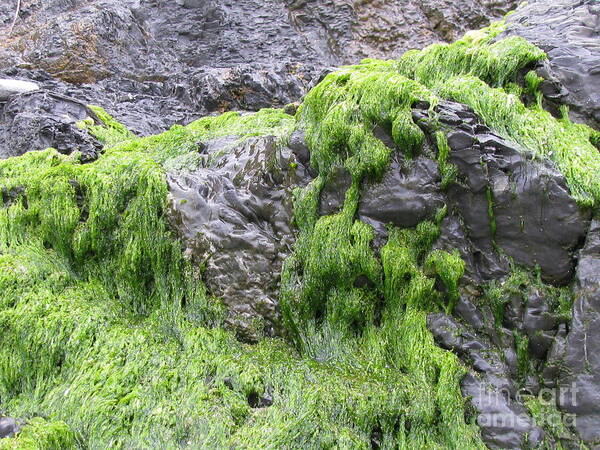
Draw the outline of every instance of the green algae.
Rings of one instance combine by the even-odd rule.
[[[436,134],[436,141],[438,153],[437,159],[441,180],[440,187],[445,190],[449,185],[455,181],[458,173],[457,167],[447,161],[450,150],[446,136],[443,132],[439,131]]]
[[[84,121],[78,123],[78,126],[83,129],[87,129],[105,146],[112,146],[118,143],[135,138],[135,135],[123,125],[117,121],[102,108],[95,105],[88,105],[88,107],[95,116],[99,123],[95,123],[93,119],[89,122],[84,120]]]
[[[440,98],[462,101],[475,109],[487,125],[539,157],[551,158],[565,175],[575,199],[588,206],[600,200],[598,185],[597,133],[542,111],[541,102],[527,107],[519,100],[518,74],[545,56],[540,50],[517,38],[491,42],[503,29],[501,22],[452,44],[407,53],[400,61],[367,60],[329,75],[307,95],[295,118],[274,109],[247,115],[233,113],[203,118],[185,127],[177,125],[161,135],[137,138],[98,107],[92,109],[101,123],[86,121],[80,124],[105,144],[105,153],[94,163],[83,165],[76,158],[47,150],[0,162],[0,186],[19,195],[0,209],[0,334],[0,402],[12,415],[31,419],[28,428],[5,445],[24,446],[34,438],[37,448],[79,447],[100,448],[369,448],[375,438],[383,448],[483,448],[477,427],[467,419],[459,383],[465,371],[455,355],[436,346],[427,327],[428,313],[453,310],[465,264],[457,254],[431,249],[439,231],[436,223],[423,222],[413,229],[390,228],[382,249],[374,250],[374,229],[355,219],[363,180],[381,178],[394,150],[411,158],[421,153],[425,137],[410,115],[417,102],[429,103],[431,117]],[[295,191],[294,206],[299,235],[293,255],[287,259],[282,276],[281,308],[292,345],[282,339],[264,339],[253,347],[239,342],[222,326],[222,307],[206,294],[199,270],[190,266],[165,221],[166,194],[165,171],[190,169],[207,163],[199,153],[200,143],[216,138],[273,135],[283,142],[294,126],[304,127],[317,177],[306,187]],[[353,176],[340,214],[318,217],[319,196],[333,167],[342,164]],[[501,285],[490,286],[486,292],[500,322],[507,297],[528,278],[519,273]],[[444,188],[454,181],[456,169],[446,161],[450,150],[441,131],[436,135],[438,164]],[[555,310],[566,316],[570,305],[568,295],[551,291]],[[538,97],[539,80],[527,74],[525,90]],[[386,146],[375,136],[388,133],[397,149]]]
[[[182,130],[177,127],[158,137],[121,142],[106,149],[98,161],[82,165],[76,156],[63,156],[51,149],[0,162],[3,188],[20,194],[0,211],[0,289],[3,293],[0,316],[0,397],[9,414],[35,422],[40,415],[56,423],[64,420],[75,437],[77,446],[90,448],[307,447],[369,447],[373,434],[380,434],[384,447],[426,446],[448,442],[478,445],[476,427],[464,424],[458,381],[463,373],[455,357],[437,348],[427,330],[425,311],[416,309],[407,315],[400,334],[391,318],[383,336],[376,328],[378,291],[346,285],[333,288],[326,306],[330,336],[319,325],[302,330],[315,336],[301,355],[282,340],[266,339],[254,346],[239,343],[231,332],[222,329],[219,302],[207,296],[199,275],[186,261],[177,242],[165,223],[166,186],[163,169],[170,159],[193,150]],[[352,207],[337,218],[322,221],[317,227],[326,239],[313,245],[306,255],[322,253],[328,263],[313,259],[309,264],[314,273],[307,291],[319,310],[319,290],[339,279],[365,273],[383,289],[382,268],[369,246],[374,233],[367,225],[350,220]],[[418,228],[424,248],[431,243],[437,227],[424,224]],[[358,189],[358,182],[348,193],[348,204],[356,206]],[[432,366],[407,350],[409,346],[433,359]],[[432,287],[434,279],[419,275],[425,290]],[[431,434],[440,413],[449,428],[440,426]],[[397,349],[391,339],[382,349],[388,333],[396,338]],[[360,330],[369,329],[364,340],[355,337]],[[313,313],[307,305],[301,312],[308,317]],[[369,358],[372,351],[381,353],[377,360]],[[340,250],[350,265],[335,255]],[[212,136],[226,131],[220,126]],[[271,400],[261,406],[263,395]]]
[[[573,448],[588,449],[589,447],[576,436],[570,427],[573,423],[573,417],[563,413],[556,407],[556,394],[553,392],[545,392],[551,398],[544,398],[544,392],[536,397],[532,396],[526,397],[524,403],[537,425],[543,428],[546,433],[542,448],[547,449],[555,448],[561,450],[568,448]]]
[[[426,324],[427,313],[451,308],[456,300],[458,280],[463,276],[464,264],[458,255],[430,249],[438,234],[437,224],[425,221],[412,230],[389,229],[388,241],[377,256],[372,247],[374,232],[371,227],[355,219],[361,184],[365,178],[378,180],[387,166],[392,150],[375,137],[376,127],[388,134],[398,149],[409,159],[422,151],[424,135],[412,120],[411,107],[418,102],[436,103],[436,98],[419,84],[395,72],[395,62],[364,61],[362,65],[349,67],[326,77],[323,82],[308,94],[297,115],[300,125],[306,129],[306,136],[311,152],[311,165],[319,172],[317,177],[309,186],[296,192],[295,217],[300,232],[294,253],[286,262],[282,276],[281,308],[286,326],[301,353],[319,361],[328,361],[340,367],[358,367],[371,374],[385,373],[389,368],[400,375],[391,389],[401,394],[403,401],[390,418],[396,432],[385,442],[386,446],[473,448],[482,447],[477,428],[465,421],[464,404],[459,385],[464,371],[455,355],[436,346]],[[352,184],[346,193],[343,208],[338,214],[318,217],[318,197],[334,165],[343,165],[352,175]],[[446,293],[434,289],[437,276],[446,287]]]
[[[74,448],[76,444],[73,431],[63,422],[49,422],[40,418],[35,418],[28,423],[16,437],[0,440],[0,450],[53,450]]]
[[[490,38],[497,34],[493,28],[485,30],[479,39],[474,39],[467,34],[465,38],[452,44],[435,44],[421,51],[407,52],[397,63],[398,72],[413,79],[443,98],[463,103],[473,108],[486,124],[504,137],[510,139],[538,157],[552,159],[565,177],[572,195],[581,205],[596,207],[600,199],[600,159],[594,144],[598,132],[587,126],[571,123],[565,110],[562,119],[557,119],[542,108],[539,87],[542,80],[535,72],[530,71],[525,74],[525,88],[515,87],[515,82],[520,74],[535,63],[546,58],[544,52],[527,41],[518,37],[506,38],[490,44]],[[538,99],[535,104],[529,107],[523,104],[519,98],[523,90]]]
[[[484,122],[502,135],[514,141],[538,157],[551,159],[565,177],[573,197],[582,205],[596,207],[600,199],[600,160],[597,150],[591,141],[594,131],[587,126],[571,122],[565,112],[562,119],[557,119],[537,105],[527,107],[513,94],[508,94],[504,90],[492,88],[480,80],[472,77],[457,77],[446,83],[442,92],[446,97],[470,105]]]
[[[382,376],[390,371],[395,377],[387,389],[399,395],[402,401],[389,413],[388,423],[379,422],[383,431],[392,427],[397,430],[385,442],[387,446],[475,448],[482,446],[475,426],[464,421],[464,402],[458,384],[464,373],[455,355],[436,346],[426,324],[427,313],[440,310],[442,302],[450,297],[434,288],[436,274],[453,284],[462,273],[449,274],[443,260],[448,258],[455,262],[457,256],[429,250],[439,231],[432,222],[423,222],[414,230],[390,229],[389,241],[381,250],[381,264],[374,256],[368,244],[373,237],[372,229],[359,221],[347,221],[343,212],[336,216],[326,216],[319,219],[311,236],[305,241],[312,251],[299,249],[292,264],[285,273],[281,305],[292,330],[296,331],[295,339],[302,352],[319,361],[329,361],[339,367],[356,367],[372,376]],[[372,284],[368,290],[356,285],[359,278]]]

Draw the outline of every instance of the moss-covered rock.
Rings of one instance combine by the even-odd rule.
[[[93,110],[99,123],[84,119],[77,124],[105,143],[102,155],[90,164],[50,149],[0,161],[0,293],[0,401],[11,416],[27,419],[29,425],[5,445],[49,447],[184,448],[215,447],[270,448],[479,448],[501,442],[541,444],[545,437],[530,418],[538,409],[533,402],[529,411],[511,394],[503,399],[506,408],[527,414],[529,423],[508,440],[476,419],[497,409],[484,409],[460,380],[474,371],[461,345],[438,346],[444,330],[428,328],[428,316],[464,322],[455,328],[477,335],[467,342],[484,342],[482,362],[498,362],[495,377],[512,389],[541,367],[543,356],[530,351],[539,331],[554,332],[555,325],[533,319],[508,329],[502,314],[516,285],[557,291],[540,281],[550,272],[544,262],[512,256],[503,240],[503,206],[522,205],[497,185],[498,179],[515,181],[516,168],[546,168],[560,188],[559,202],[534,191],[532,203],[568,208],[584,234],[588,212],[600,202],[600,158],[592,142],[597,132],[546,112],[539,101],[541,84],[521,79],[546,54],[520,37],[491,42],[503,28],[502,22],[449,45],[436,45],[393,61],[368,60],[330,74],[308,94],[294,117],[272,108],[252,114],[229,113],[174,127],[162,134],[139,139],[97,107]],[[429,188],[437,198],[418,219],[388,224],[383,217],[375,228],[359,216],[365,189],[426,160],[431,167]],[[231,312],[241,304],[249,310],[259,302],[247,295],[232,301],[250,279],[259,297],[266,292],[283,319],[273,337],[252,336],[256,344],[242,343],[231,329]],[[214,214],[200,206],[173,207],[173,201],[190,199],[176,196],[176,180],[195,175],[193,202],[212,204]],[[243,275],[246,262],[261,262],[276,284],[284,251],[280,291]],[[320,208],[326,187],[340,171],[347,179],[334,210]],[[553,226],[537,246],[560,246],[569,265],[578,243],[562,242],[559,227]],[[528,275],[501,280],[509,268],[502,248],[520,264],[541,266],[537,280]],[[238,225],[244,233],[215,233],[211,241],[198,239],[198,231],[210,235],[212,220]],[[505,265],[497,272],[479,268],[487,262],[468,253],[474,249]],[[293,216],[265,208],[262,201],[293,203]],[[564,315],[566,297],[545,296]],[[464,313],[467,309],[481,312],[474,322]],[[471,284],[492,282],[483,293]],[[275,223],[286,230],[285,236],[273,232]],[[454,244],[451,233],[460,234],[460,247]],[[233,201],[244,194],[254,202]],[[244,259],[246,245],[254,259]],[[545,436],[552,445],[556,432]],[[174,211],[188,217],[178,221]]]

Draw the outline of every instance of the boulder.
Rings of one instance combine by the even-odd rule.
[[[364,183],[361,193],[358,214],[361,220],[373,226],[379,236],[386,236],[386,224],[392,224],[401,228],[413,227],[425,220],[432,220],[438,210],[444,206],[445,198],[439,187],[440,178],[436,161],[420,156],[407,162],[397,150],[381,181]]]
[[[456,182],[449,186],[447,196],[453,211],[460,216],[472,247],[472,255],[464,254],[465,260],[470,261],[470,273],[478,272],[483,280],[495,278],[505,273],[508,267],[505,258],[495,250],[499,248],[518,263],[531,268],[540,267],[544,280],[556,284],[565,284],[572,278],[574,270],[574,252],[584,238],[589,225],[590,211],[579,206],[571,196],[564,177],[551,161],[535,159],[524,149],[494,133],[484,125],[470,108],[454,102],[441,102],[437,109],[441,126],[445,131],[450,149],[447,162],[455,165],[458,175]],[[419,125],[432,137],[433,125],[420,120]],[[473,255],[477,255],[478,261],[473,261]],[[424,117],[416,111],[417,116]]]
[[[201,152],[207,156],[206,163],[197,169],[169,173],[167,177],[169,188],[169,219],[185,243],[186,252],[196,265],[205,267],[203,277],[210,293],[223,301],[228,311],[227,324],[236,331],[240,338],[247,341],[255,341],[262,335],[273,335],[281,333],[277,300],[282,263],[290,253],[293,242],[291,191],[294,187],[307,182],[308,178],[303,166],[289,148],[280,146],[274,137],[267,136],[241,140],[231,137],[210,141],[201,147]]]
[[[88,133],[77,126],[77,121],[96,116],[87,106],[74,99],[41,90],[10,97],[9,101],[0,105],[0,159],[19,155],[32,150],[41,150],[51,147],[56,148],[60,153],[68,154],[76,151],[80,152],[82,161],[87,162],[95,160],[98,156],[102,149],[102,145]]]

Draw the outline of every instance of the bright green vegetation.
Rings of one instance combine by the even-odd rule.
[[[442,189],[446,189],[451,183],[455,181],[458,172],[456,166],[448,162],[447,160],[450,149],[445,135],[441,130],[436,133],[436,142],[438,150],[438,158],[437,156],[439,170],[441,178],[441,185]]]
[[[79,128],[89,128],[90,132],[95,135],[102,144],[109,147],[126,140],[134,139],[135,135],[132,133],[124,126],[115,120],[105,111],[101,107],[93,105],[89,105],[90,110],[95,114],[96,118],[100,120],[101,123],[95,124],[93,119],[88,119],[78,123]],[[87,121],[91,120],[91,123]]]
[[[571,320],[571,311],[573,300],[572,292],[568,286],[562,287],[556,287],[543,283],[540,273],[534,274],[513,264],[510,275],[505,280],[499,281],[494,281],[485,287],[485,301],[491,304],[496,324],[499,327],[503,322],[505,306],[513,299],[518,299],[524,306],[529,295],[536,294],[544,298],[547,302],[550,310],[557,318],[560,322],[567,323]]]
[[[0,440],[0,450],[51,450],[72,448],[76,445],[74,435],[66,423],[61,421],[57,422],[48,422],[40,418],[35,418],[31,420],[17,436],[13,438]]]
[[[535,156],[552,159],[565,176],[572,195],[582,205],[597,206],[600,200],[600,160],[596,146],[597,132],[586,126],[572,123],[568,118],[567,111],[563,110],[563,119],[558,120],[542,108],[538,88],[541,80],[533,71],[525,74],[525,87],[521,88],[514,83],[519,73],[535,62],[545,58],[545,54],[532,44],[518,37],[508,38],[489,45],[489,37],[479,35],[477,40],[468,35],[463,39],[451,44],[435,44],[421,51],[408,51],[398,62],[398,72],[417,81],[443,98],[463,103],[473,108],[486,124],[503,136],[517,143]],[[519,97],[526,92],[539,100],[531,106],[526,106]]]
[[[586,206],[600,201],[599,159],[593,143],[599,139],[589,128],[551,117],[539,105],[524,106],[518,94],[537,92],[536,80],[530,75],[525,89],[515,85],[520,72],[545,56],[540,50],[517,38],[489,44],[502,27],[501,23],[449,45],[438,45],[407,54],[399,61],[366,61],[331,74],[309,93],[295,118],[273,108],[246,115],[231,113],[202,119],[155,136],[137,138],[100,108],[92,108],[97,119],[79,123],[106,145],[98,161],[81,165],[77,155],[65,156],[50,149],[0,161],[0,184],[5,200],[0,212],[0,404],[10,415],[31,420],[19,437],[1,443],[9,448],[369,448],[374,439],[384,448],[483,448],[478,429],[465,414],[465,402],[458,385],[465,371],[455,355],[436,346],[426,324],[427,313],[452,311],[458,297],[458,285],[465,268],[458,254],[432,249],[444,211],[413,229],[389,228],[387,241],[376,251],[373,228],[355,218],[363,181],[382,177],[393,150],[374,136],[376,127],[384,131],[409,160],[423,151],[424,135],[412,119],[411,106],[426,101],[435,120],[434,106],[444,97],[470,104],[487,124],[537,156],[552,158],[563,172],[575,197]],[[219,137],[273,135],[283,141],[295,126],[305,128],[316,179],[295,193],[295,219],[299,233],[294,253],[286,262],[282,279],[281,308],[288,335],[285,339],[264,339],[255,345],[243,344],[222,327],[223,311],[219,301],[206,293],[199,269],[188,262],[165,219],[167,196],[165,171],[189,169],[214,162],[198,151],[202,142]],[[353,175],[342,210],[336,215],[318,217],[319,196],[333,168],[342,165]],[[437,136],[437,158],[444,188],[456,181],[455,168],[447,162],[449,148],[441,129]],[[499,312],[511,288],[491,286],[486,294]],[[567,298],[556,294],[556,311],[568,314]],[[523,275],[516,274],[506,282],[517,289]]]
[[[288,262],[284,279],[282,306],[289,328],[295,331],[293,337],[303,354],[347,371],[353,368],[383,382],[382,388],[389,395],[380,405],[382,409],[373,418],[383,435],[385,444],[405,448],[482,448],[476,426],[465,421],[464,402],[458,385],[464,371],[455,355],[436,346],[426,324],[427,312],[441,310],[454,295],[435,290],[435,276],[439,275],[451,292],[462,273],[455,256],[439,251],[429,252],[438,232],[437,225],[424,221],[414,230],[391,229],[388,243],[381,249],[381,263],[375,256],[369,245],[373,237],[371,229],[344,211],[336,216],[326,216],[319,219],[310,235],[300,240],[297,252]],[[357,288],[357,281],[362,279],[365,286]],[[452,264],[443,264],[449,259]]]
[[[524,403],[531,415],[539,426],[543,427],[547,434],[544,441],[542,448],[547,449],[555,448],[561,450],[568,448],[573,448],[588,449],[589,447],[579,440],[575,434],[569,429],[573,424],[573,417],[562,413],[556,408],[556,401],[554,393],[551,391],[546,393],[548,398],[543,394],[537,397],[530,397],[525,399]],[[554,440],[554,444],[550,440]],[[566,441],[567,445],[563,445]]]
[[[407,316],[398,307],[387,308],[386,328],[380,331],[374,324],[378,293],[370,295],[372,316],[363,322],[373,330],[370,340],[326,336],[318,327],[303,330],[314,335],[313,351],[300,353],[279,339],[267,339],[253,346],[238,342],[233,334],[220,328],[222,314],[218,301],[207,296],[195,268],[189,266],[165,222],[166,186],[163,167],[170,162],[162,152],[169,145],[171,159],[191,151],[189,142],[226,132],[206,118],[187,127],[177,127],[157,137],[124,141],[106,149],[99,161],[80,165],[77,155],[64,156],[51,149],[0,162],[0,174],[4,190],[12,198],[0,211],[0,325],[0,395],[2,406],[13,416],[25,418],[48,417],[48,423],[33,419],[23,433],[5,444],[24,447],[36,436],[34,448],[89,447],[197,448],[202,447],[369,447],[372,435],[378,436],[384,446],[425,446],[450,442],[462,447],[480,446],[475,426],[465,424],[458,382],[463,372],[455,356],[436,347],[426,328],[424,303],[430,293],[441,305],[447,297],[433,289],[435,269],[423,270],[424,259],[438,228],[434,224],[422,224],[416,232],[398,231],[397,240],[388,244],[386,269],[398,274],[403,260],[415,276],[414,289],[423,289],[423,295],[389,293],[395,305],[406,304]],[[385,289],[381,265],[373,255],[361,264],[372,232],[358,221],[351,226],[358,243],[347,248],[355,263],[379,280],[380,289]],[[361,311],[364,296],[354,295],[355,303],[338,294],[339,323],[350,323],[357,314],[347,310],[347,303]],[[273,132],[292,120],[266,110],[252,120],[273,119]],[[245,128],[229,114],[230,126],[241,136]],[[325,356],[346,351],[347,361]],[[366,353],[350,354],[352,341]],[[272,398],[271,407],[259,403],[264,394]],[[420,250],[411,247],[415,241],[409,233],[417,233]],[[378,359],[370,359],[373,349],[382,353]],[[252,122],[247,129],[257,132]],[[396,326],[402,316],[403,327]]]

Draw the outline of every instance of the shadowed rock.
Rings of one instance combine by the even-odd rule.
[[[390,223],[401,228],[410,228],[425,220],[431,220],[439,209],[444,206],[444,196],[439,187],[440,178],[436,162],[426,157],[418,157],[411,161],[407,161],[397,152],[380,182],[369,182],[364,184],[361,196],[358,213],[361,220],[373,226],[379,235],[386,235],[386,225]]]
[[[575,427],[585,441],[592,443],[600,442],[600,399],[600,221],[594,219],[585,244],[579,255],[579,262],[576,273],[575,303],[573,309],[573,317],[567,339],[562,362],[563,374],[560,385],[563,393],[558,400],[560,407],[565,411],[576,415]]]
[[[574,252],[585,236],[589,223],[590,211],[577,205],[567,188],[565,178],[549,160],[534,160],[528,152],[494,133],[484,125],[470,108],[454,102],[441,102],[437,108],[440,123],[446,134],[450,148],[448,161],[456,166],[458,173],[458,181],[449,186],[447,195],[453,210],[461,217],[465,232],[470,241],[472,255],[462,255],[469,262],[470,272],[486,279],[496,278],[508,270],[507,262],[496,251],[496,245],[517,262],[531,268],[539,266],[546,281],[557,284],[564,284],[571,279],[574,269]],[[432,125],[419,121],[427,133],[433,133]]]
[[[15,419],[8,417],[0,417],[0,439],[14,437],[21,430],[21,426]]]
[[[482,438],[488,447],[498,449],[521,448],[525,445],[535,447],[545,439],[543,430],[537,427],[524,406],[516,396],[517,389],[511,378],[511,370],[503,360],[502,351],[493,345],[487,337],[470,331],[463,325],[445,314],[433,314],[428,317],[428,327],[439,345],[456,353],[473,369],[461,381],[461,390],[468,398],[477,412],[477,423],[481,430]],[[511,345],[505,345],[508,349]]]

